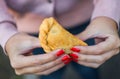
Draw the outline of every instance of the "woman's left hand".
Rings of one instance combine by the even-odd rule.
[[[93,38],[95,39],[95,45],[91,46],[76,46],[72,48],[73,54],[71,56],[76,62],[82,65],[90,67],[96,68],[98,67],[113,56],[119,53],[120,51],[120,39],[118,33],[117,25],[116,22],[109,18],[105,17],[99,17],[95,19],[94,19],[86,29],[86,30],[81,33],[78,35],[77,35],[80,39],[84,40],[84,41],[88,39]]]

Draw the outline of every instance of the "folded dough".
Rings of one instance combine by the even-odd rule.
[[[67,52],[65,53],[71,53],[70,50],[71,47],[76,46],[80,46],[78,45],[82,46],[86,46],[87,44],[76,37],[64,29],[55,19],[51,17],[52,18],[48,18],[44,19],[40,26],[39,33],[39,35],[40,43],[46,53],[48,53],[54,50],[59,49],[63,49]]]

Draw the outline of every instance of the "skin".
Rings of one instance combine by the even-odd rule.
[[[12,66],[15,70],[16,74],[20,75],[23,74],[30,74],[45,75],[49,74],[59,69],[64,66],[64,64],[61,60],[62,56],[58,57],[56,57],[56,53],[60,50],[56,50],[48,54],[36,55],[32,55],[31,50],[35,48],[40,47],[39,40],[36,38],[28,35],[24,33],[17,33],[8,40],[6,44],[6,49],[5,47],[8,56],[10,60],[10,62]],[[102,64],[107,60],[118,53],[119,49],[117,48],[120,47],[120,40],[117,31],[117,26],[115,22],[111,19],[106,17],[99,17],[93,20],[92,20],[90,24],[85,31],[79,34],[78,37],[83,40],[85,40],[91,38],[95,38],[96,44],[93,46],[84,46],[86,47],[80,46],[76,46],[77,49],[78,47],[81,51],[80,53],[74,52],[72,52],[78,55],[78,64],[95,68],[99,67]]]
[[[63,67],[64,65],[64,64],[61,60],[62,56],[58,57],[57,58],[56,53],[61,49],[57,50],[56,50],[48,54],[32,55],[32,51],[31,50],[35,48],[40,47],[39,39],[35,37],[30,36],[24,33],[18,33],[16,34],[8,40],[7,45],[6,43],[6,48],[7,54],[9,57],[11,64],[12,67],[14,68],[17,75],[28,74],[44,75],[47,75]]]
[[[62,56],[58,57],[56,55],[57,51],[59,51],[60,50],[56,50],[48,54],[33,55],[31,54],[31,50],[40,46],[38,38],[30,36],[24,33],[17,33],[9,39],[6,45],[6,48],[7,54],[9,57],[12,67],[14,68],[17,75],[28,74],[45,75],[47,75],[59,69],[65,65],[61,60],[64,55],[64,53]],[[96,44],[92,46],[75,46],[75,47],[80,49],[81,50],[80,53],[76,52],[72,52],[77,55],[78,55],[78,64],[90,67],[96,68],[98,67],[113,56],[117,54],[118,54],[119,50],[118,48],[120,45],[120,40],[117,31],[118,31],[116,26],[117,26],[115,22],[112,19],[104,17],[99,17],[95,19],[94,19],[87,28],[86,30],[78,35],[77,35],[80,39],[85,40],[89,39],[90,38],[95,38],[95,40]]]
[[[120,39],[118,33],[117,25],[115,21],[109,18],[105,17],[99,17],[94,19],[93,19],[88,27],[87,27],[85,31],[84,31],[78,35],[77,35],[80,39],[85,40],[89,39],[90,38],[94,38],[95,40],[95,45],[91,46],[76,46],[76,48],[79,48],[81,50],[80,53],[74,52],[72,52],[78,55],[78,63],[85,66],[96,68],[98,67],[113,56],[119,53],[120,49],[119,50],[120,44]]]

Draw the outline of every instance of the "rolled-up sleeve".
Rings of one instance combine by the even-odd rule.
[[[118,28],[120,28],[119,24],[120,20],[120,0],[94,0],[94,10],[92,16],[91,20],[92,19],[93,19],[100,16],[105,16],[110,18],[116,21],[118,25]]]
[[[4,50],[5,52],[5,45],[9,38],[15,34],[17,33],[17,29],[14,24],[15,24],[15,22],[13,18],[8,12],[7,6],[6,5],[4,1],[5,0],[0,0],[0,44]]]

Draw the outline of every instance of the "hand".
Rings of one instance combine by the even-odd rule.
[[[56,50],[48,54],[32,55],[32,51],[30,50],[34,50],[33,49],[41,46],[40,45],[38,38],[33,37],[23,33],[19,33],[15,35],[9,39],[6,45],[6,48],[7,54],[9,57],[12,67],[14,68],[17,75],[26,74],[30,74],[45,75],[49,74],[59,69],[65,65],[63,61],[62,63],[62,54],[64,57],[64,51],[58,50]]]
[[[116,24],[112,19],[105,17],[99,17],[95,19],[94,19],[86,29],[85,31],[78,35],[79,38],[83,40],[86,40],[90,38],[94,38],[95,40],[95,45],[91,46],[76,46],[75,48],[80,50],[80,51],[78,54],[75,50],[73,53],[79,57],[75,58],[79,64],[91,67],[96,68],[98,67],[113,56],[119,53],[120,51],[119,49],[120,45],[120,39],[118,35],[117,25]]]

